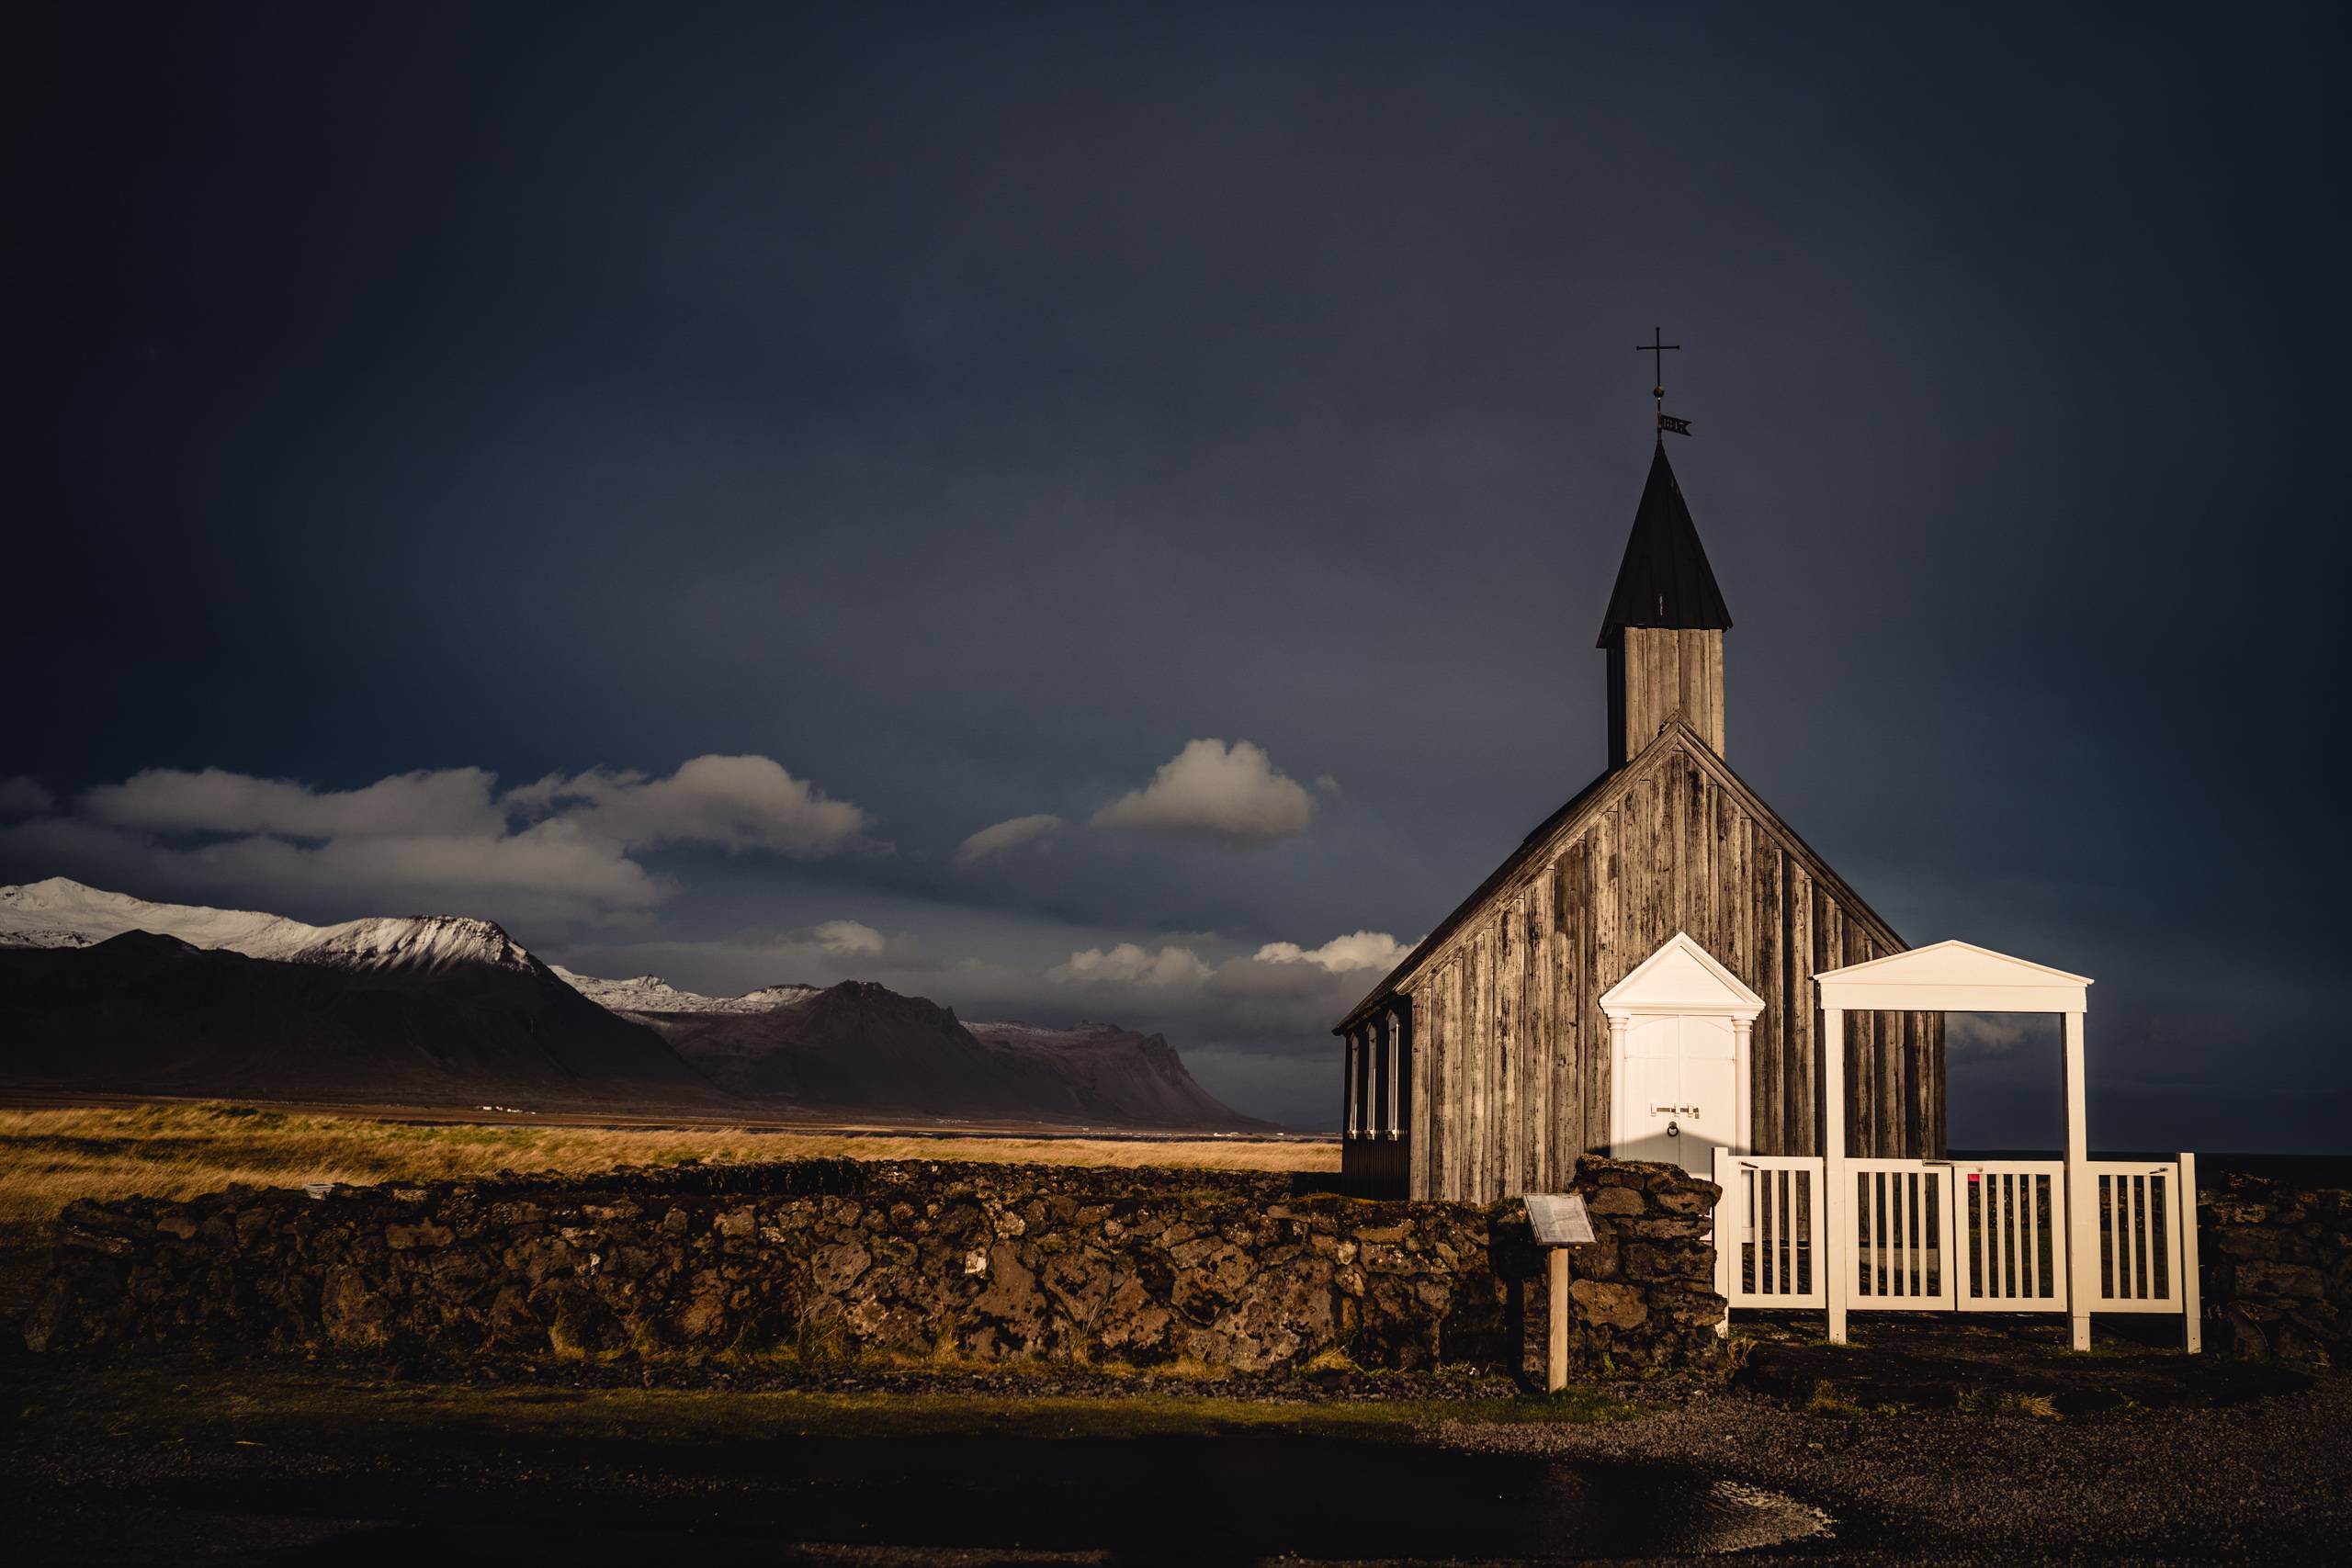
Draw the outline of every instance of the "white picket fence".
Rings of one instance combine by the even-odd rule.
[[[1955,1186],[1961,1188],[1962,1310],[2017,1312],[2069,1310],[2064,1163],[2057,1160],[1984,1162],[1955,1167]]]
[[[2190,1349],[2199,1339],[2193,1156],[2165,1162],[2087,1161],[2081,1212],[2071,1206],[2064,1160],[1945,1161],[1856,1158],[1844,1162],[1852,1189],[1842,1234],[1827,1235],[1825,1163],[1820,1157],[1741,1155],[1717,1150],[1713,1174],[1724,1193],[1716,1216],[1717,1287],[1736,1310],[1825,1308],[1832,1273],[1844,1283],[1847,1310],[2071,1313],[2075,1293],[2074,1247],[2092,1248],[2088,1311],[2183,1314]]]
[[[2092,1306],[2098,1311],[2168,1313],[2195,1308],[2197,1284],[2193,1158],[2185,1155],[2177,1165],[2111,1161],[2088,1162],[2098,1250],[2095,1275],[2099,1290]]]
[[[1732,1156],[1720,1148],[1715,1154],[1715,1179],[1724,1193],[1716,1216],[1718,1289],[1737,1306],[1818,1309],[1826,1303],[1818,1238],[1823,1161],[1801,1156]]]

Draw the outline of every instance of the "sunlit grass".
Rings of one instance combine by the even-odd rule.
[[[766,1161],[814,1156],[1051,1163],[1121,1168],[1149,1166],[1286,1172],[1336,1170],[1339,1152],[1332,1145],[1287,1142],[896,1136],[753,1131],[739,1128],[657,1129],[413,1122],[274,1111],[223,1102],[0,1111],[0,1233],[43,1225],[74,1200],[146,1196],[182,1200],[240,1182],[259,1186],[481,1179],[509,1170],[525,1175],[590,1175],[626,1166]]]
[[[1339,1153],[1334,1145],[1295,1142],[874,1135],[756,1131],[741,1128],[617,1128],[411,1122],[282,1111],[223,1102],[0,1111],[0,1314],[20,1310],[33,1287],[51,1222],[74,1201],[147,1197],[183,1200],[241,1183],[263,1187],[324,1181],[353,1184],[486,1179],[503,1171],[537,1176],[589,1176],[624,1167],[772,1161],[811,1156],[1063,1164],[1129,1168],[1144,1166],[1285,1172],[1337,1170]]]

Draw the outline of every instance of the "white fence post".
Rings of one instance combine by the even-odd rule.
[[[2072,1348],[2084,1352],[2091,1348],[2090,1310],[2101,1299],[2100,1274],[2101,1261],[2098,1179],[2088,1167],[2085,1072],[2085,1014],[2079,1010],[2064,1014],[2064,1062],[2067,1127],[2066,1179],[2071,1279],[2069,1295]]]
[[[2178,1283],[2184,1312],[2184,1351],[2194,1354],[2201,1352],[2201,1278],[2198,1237],[2198,1194],[2194,1153],[2183,1151],[2178,1159],[2178,1192],[2176,1197],[2180,1241],[2179,1250],[2181,1277]]]
[[[1717,1292],[1725,1301],[1724,1315],[1717,1322],[1717,1337],[1726,1337],[1736,1256],[1745,1225],[1741,1195],[1735,1190],[1736,1168],[1727,1168],[1733,1156],[1728,1149],[1719,1145],[1713,1152],[1713,1179],[1720,1189],[1718,1201],[1713,1211],[1713,1234],[1715,1258],[1714,1278]]]
[[[1824,1007],[1820,1044],[1825,1102],[1824,1186],[1822,1214],[1826,1244],[1816,1267],[1826,1266],[1826,1338],[1830,1343],[1846,1344],[1849,1298],[1858,1258],[1851,1209],[1854,1198],[1846,1164],[1844,1009]]]

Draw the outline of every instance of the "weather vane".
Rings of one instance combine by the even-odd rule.
[[[1654,327],[1654,340],[1651,345],[1636,345],[1637,352],[1652,353],[1654,358],[1655,380],[1653,395],[1657,402],[1657,423],[1659,433],[1670,432],[1689,436],[1690,433],[1689,421],[1663,414],[1663,352],[1679,350],[1679,344],[1665,344],[1662,341],[1662,329]]]

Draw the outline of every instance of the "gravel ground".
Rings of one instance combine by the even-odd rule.
[[[2352,1377],[2328,1377],[2306,1390],[2223,1409],[2147,1411],[2064,1420],[1946,1413],[1849,1416],[1815,1415],[1740,1393],[1708,1394],[1625,1423],[1580,1426],[1439,1424],[1432,1440],[1478,1451],[1674,1462],[1779,1491],[1821,1507],[1838,1520],[1834,1543],[1744,1557],[1743,1562],[2004,1563],[2043,1561],[2308,1562],[2343,1560],[2352,1544]]]
[[[878,1563],[1295,1560],[1510,1562],[1610,1559],[1611,1520],[1679,1520],[1645,1540],[1786,1540],[1818,1510],[1826,1531],[1739,1557],[1771,1563],[2338,1561],[2352,1537],[2352,1377],[2332,1376],[2274,1396],[2200,1402],[2230,1379],[2177,1359],[2169,1364],[2196,1403],[2047,1417],[1917,1407],[1840,1415],[1694,1378],[1617,1386],[1631,1419],[1490,1421],[1447,1379],[1396,1403],[1388,1438],[1344,1427],[1351,1404],[1405,1391],[1387,1378],[1328,1389],[1293,1379],[1283,1399],[1236,1385],[1214,1389],[1278,1420],[1279,1430],[1143,1437],[1147,1393],[1190,1410],[1204,1389],[1070,1378],[827,1377],[819,1385],[899,1413],[892,1393],[978,1395],[968,1411],[876,1443],[813,1412],[781,1423],[738,1386],[633,1394],[622,1370],[559,1369],[494,1391],[348,1377],[340,1370],[180,1365],[107,1369],[0,1359],[0,1562],[395,1562],[493,1555],[644,1562],[650,1539],[775,1560]],[[956,1519],[1051,1521],[1012,1551],[982,1543],[992,1529],[914,1529],[904,1516],[952,1497]],[[2059,1371],[2150,1389],[2164,1365],[2063,1359]],[[1084,1438],[1039,1420],[1041,1383],[1101,1427]],[[867,1500],[890,1544],[858,1542]],[[1232,1515],[1227,1534],[1201,1534],[1205,1515]]]

